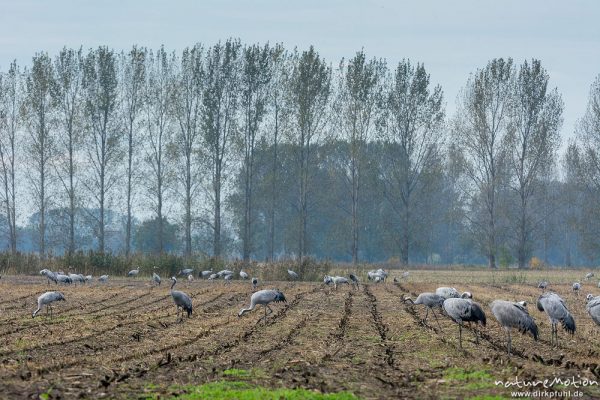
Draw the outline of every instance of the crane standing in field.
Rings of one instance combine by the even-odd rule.
[[[542,289],[542,293],[548,286],[548,282],[546,281],[541,281],[540,283],[539,281],[538,288]]]
[[[267,309],[269,310],[269,314],[274,311],[268,306],[272,302],[287,302],[286,298],[282,292],[276,289],[272,290],[265,289],[255,292],[251,297],[251,302],[249,308],[244,308],[238,313],[238,317],[241,317],[245,313],[251,311],[258,305],[264,305],[265,309],[265,316],[260,318],[263,319],[266,324],[267,313]]]
[[[153,282],[157,284],[157,286],[160,286],[161,282],[161,279],[159,275],[154,272],[152,278]]]
[[[137,277],[139,273],[141,268],[139,267],[136,269],[130,270],[127,275],[129,276],[127,277]]]
[[[38,306],[36,310],[33,312],[32,317],[34,319],[43,306],[46,306],[46,312],[48,315],[48,309],[50,312],[50,318],[52,318],[52,303],[58,301],[66,301],[63,294],[59,292],[47,292],[38,297],[37,302]]]
[[[555,293],[551,292],[547,292],[540,296],[537,301],[537,306],[538,310],[547,314],[550,320],[552,329],[551,346],[555,343],[558,348],[558,340],[557,325],[560,321],[564,330],[574,335],[576,328],[575,322],[563,299]]]
[[[517,303],[503,300],[496,300],[491,303],[491,310],[495,317],[505,330],[507,335],[507,350],[510,357],[511,351],[511,328],[515,328],[524,334],[530,331],[535,341],[538,341],[538,330],[537,326],[525,307],[526,303],[521,301]]]
[[[288,274],[292,280],[297,280],[299,277],[297,273],[289,269],[287,270]]]
[[[107,275],[103,275],[98,278],[99,283],[100,282],[105,283],[108,281],[109,276]]]
[[[258,286],[258,278],[254,277],[251,280],[253,289],[255,292]]]
[[[245,271],[241,270],[240,270],[239,274],[240,278],[244,280],[248,279],[249,276],[248,275]]]
[[[359,288],[359,280],[354,274],[350,274],[349,277],[352,282],[353,287],[358,288]]]
[[[171,295],[177,307],[177,314],[179,318],[179,313],[180,307],[182,312],[181,319],[182,321],[183,317],[183,311],[186,311],[189,319],[192,315],[193,307],[192,302],[189,296],[185,293],[177,290],[173,290],[173,289],[177,282],[177,278],[173,277],[171,279],[173,283],[172,284],[170,290]]]
[[[444,299],[443,308],[446,313],[454,322],[458,324],[459,330],[459,347],[462,348],[462,328],[463,322],[471,322],[480,323],[484,326],[486,326],[486,316],[480,305],[469,299],[461,298],[450,298],[445,300]],[[479,340],[476,330],[474,331],[477,344]]]
[[[443,303],[445,299],[437,294],[425,292],[418,295],[414,301],[409,297],[402,297],[404,303],[409,302],[415,305],[425,305],[427,309],[425,319],[424,317],[423,322],[426,322],[428,315],[429,310],[431,310],[433,314],[439,329],[442,330],[434,310],[434,308],[442,308]]]
[[[594,322],[598,325],[600,325],[600,296],[598,296],[594,297],[592,294],[588,294],[586,297],[587,302],[586,309],[588,313]]]
[[[588,273],[587,273],[585,277],[585,279],[586,281],[592,278],[593,276],[594,278],[594,273],[592,272]]]
[[[577,282],[575,282],[574,284],[573,282],[572,289],[574,293],[575,291],[575,293],[578,298],[581,287],[581,283]]]

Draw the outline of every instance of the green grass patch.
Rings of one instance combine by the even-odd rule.
[[[276,389],[270,389],[262,387],[256,387],[244,382],[218,381],[196,386],[183,386],[176,389],[182,392],[171,399],[184,400],[202,400],[206,399],[223,400],[279,400],[283,399],[290,400],[356,400],[359,398],[349,392],[327,393],[326,394],[302,389],[288,389],[284,388]],[[146,399],[151,399],[156,397],[151,396]]]
[[[444,377],[450,383],[462,383],[462,389],[473,390],[494,387],[493,378],[486,370],[475,370],[471,371],[456,367],[454,368],[450,368],[445,372]]]
[[[223,371],[223,375],[226,376],[245,377],[247,377],[251,375],[250,371],[242,369],[238,369],[232,368],[233,369],[228,369]]]

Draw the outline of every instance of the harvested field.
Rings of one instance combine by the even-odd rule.
[[[559,329],[560,349],[550,347],[550,322],[534,305],[541,291],[534,286],[536,276],[526,274],[516,282],[508,275],[491,276],[487,271],[454,272],[412,271],[410,277],[402,282],[363,285],[357,290],[342,285],[336,292],[318,283],[298,282],[272,282],[264,287],[276,287],[285,293],[288,303],[271,305],[274,311],[264,323],[258,319],[263,315],[262,307],[238,319],[237,312],[248,305],[252,291],[249,282],[181,282],[177,288],[192,296],[194,311],[192,318],[178,322],[168,287],[151,287],[148,278],[112,280],[106,285],[56,287],[37,277],[1,277],[0,286],[0,397],[13,398],[85,398],[113,397],[118,398],[171,397],[186,392],[188,386],[220,381],[242,381],[252,386],[270,388],[303,388],[324,393],[350,392],[363,399],[398,398],[420,399],[435,398],[470,398],[480,396],[510,397],[513,389],[495,385],[495,380],[512,381],[517,377],[522,381],[551,380],[555,377],[600,380],[600,329],[589,317],[585,309],[585,293],[600,294],[595,281],[584,284],[580,297],[572,293],[568,272],[545,272],[543,276],[553,284],[550,288],[564,297],[577,322],[577,331],[573,337]],[[425,308],[402,303],[401,297],[431,290],[443,285],[454,286],[461,291],[471,291],[486,313],[489,321],[485,328],[467,327],[463,335],[463,350],[458,347],[457,326],[446,317],[439,316],[440,329],[431,315],[424,323]],[[489,304],[493,299],[525,300],[540,330],[540,341],[513,332],[513,356],[508,358],[504,332],[489,310]],[[54,319],[47,318],[44,310],[36,319],[31,318],[37,296],[48,290],[61,290],[68,301],[54,305]],[[584,399],[600,396],[597,385],[577,389],[563,385],[551,390],[581,391]],[[475,344],[473,329],[478,329],[482,338]],[[572,281],[581,273],[571,270]]]

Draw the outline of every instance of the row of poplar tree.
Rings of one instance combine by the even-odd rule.
[[[87,50],[65,48],[58,54],[37,53],[26,67],[13,63],[0,74],[0,198],[9,252],[19,250],[19,222],[26,214],[36,235],[36,252],[48,253],[49,225],[62,227],[50,235],[67,252],[80,251],[78,214],[83,213],[97,251],[116,251],[105,240],[116,228],[122,235],[122,252],[171,250],[166,233],[176,225],[177,250],[188,256],[201,252],[216,257],[239,256],[244,259],[311,256],[354,261],[375,261],[397,256],[401,262],[487,262],[493,267],[509,258],[523,268],[534,254],[553,263],[589,262],[599,254],[594,238],[595,196],[600,188],[600,81],[593,83],[588,110],[583,110],[576,140],[570,143],[564,157],[559,157],[563,104],[559,91],[549,85],[549,74],[538,59],[516,64],[511,59],[495,58],[468,76],[456,102],[456,115],[446,116],[442,87],[432,85],[424,64],[403,60],[392,66],[383,59],[370,59],[361,51],[333,66],[313,49],[289,51],[280,45],[248,45],[232,39],[209,46],[197,44],[178,53],[135,46],[121,53],[106,47]],[[153,249],[132,248],[132,236],[142,217],[152,221]],[[122,216],[115,224],[111,216],[115,211]]]

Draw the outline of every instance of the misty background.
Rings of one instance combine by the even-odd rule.
[[[508,2],[481,7],[477,2],[406,4],[395,2],[308,2],[292,5],[263,1],[182,3],[176,7],[158,1],[143,6],[111,2],[82,4],[28,2],[2,3],[0,17],[0,69],[3,78],[2,105],[4,249],[56,253],[101,248],[113,252],[170,252],[260,259],[303,255],[340,260],[380,261],[395,258],[402,262],[524,264],[534,256],[553,264],[590,264],[598,259],[595,151],[594,88],[600,57],[597,51],[600,29],[595,22],[600,7],[593,2]],[[468,101],[469,88],[476,88],[477,73],[487,71],[493,80],[499,57],[514,64],[499,67],[508,74],[504,101],[510,114],[497,132],[499,172],[484,185],[473,169],[478,166],[477,151],[466,146],[477,127],[468,121],[486,101]],[[534,77],[527,89],[543,98],[540,115],[527,129],[518,108],[519,81],[525,60]],[[541,149],[526,180],[514,163],[516,132],[544,131],[533,145]],[[196,124],[182,129],[181,108],[186,71],[193,80]],[[181,136],[196,134],[190,155],[193,193],[186,197]],[[131,118],[132,84],[133,46],[142,54],[138,107]],[[99,187],[97,147],[103,136],[114,148],[108,156],[105,187]],[[417,130],[401,129],[400,118],[410,122],[410,99],[428,104]],[[114,77],[109,118],[102,116],[101,70]],[[377,82],[353,93],[343,90],[351,73],[366,77],[371,67]],[[425,164],[402,150],[404,139],[412,136],[424,144]],[[59,65],[69,66],[80,87],[70,100],[61,78]],[[399,90],[398,66],[404,67],[405,82],[423,81],[423,96]],[[293,94],[311,85],[310,76],[320,81],[322,91],[300,101]],[[224,114],[210,102],[218,87],[232,106]],[[299,66],[312,64],[324,70],[323,74],[296,76]],[[366,125],[349,135],[348,122],[353,111]],[[417,176],[409,203],[400,184]],[[361,50],[365,53],[363,75],[352,69]],[[226,161],[222,176],[213,175],[220,155]],[[213,139],[227,138],[221,155]],[[368,117],[347,106],[356,100]],[[250,90],[246,85],[252,73],[259,84]],[[222,117],[231,124],[229,129],[218,125]],[[256,43],[256,59],[247,58]],[[302,132],[315,136],[306,144]],[[231,51],[230,64],[220,57]],[[74,126],[67,124],[70,109]],[[495,202],[490,211],[490,192]]]

